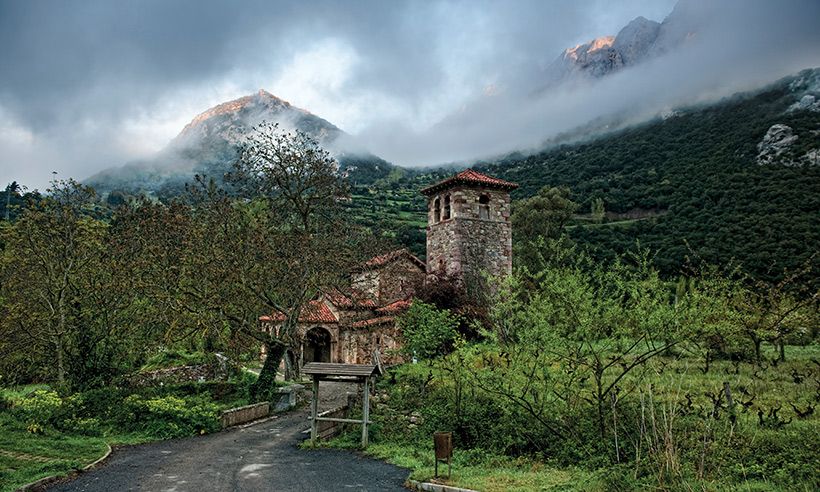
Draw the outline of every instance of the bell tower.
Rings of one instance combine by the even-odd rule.
[[[479,277],[484,271],[496,277],[510,275],[512,267],[512,239],[510,217],[510,192],[519,185],[469,169],[421,190],[428,200],[427,251],[427,274],[444,274],[452,277],[463,283]]]

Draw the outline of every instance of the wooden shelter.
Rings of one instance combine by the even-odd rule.
[[[315,442],[318,435],[318,421],[325,421],[347,423],[362,424],[362,438],[361,443],[364,448],[368,445],[368,426],[371,422],[369,420],[369,395],[371,378],[380,373],[377,365],[372,365],[310,362],[304,365],[301,373],[311,376],[313,381],[313,393],[311,407],[311,441]],[[363,409],[362,420],[342,418],[318,417],[319,381],[335,381],[363,383]]]

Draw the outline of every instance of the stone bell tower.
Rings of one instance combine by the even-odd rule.
[[[512,239],[510,217],[510,192],[519,186],[469,169],[421,190],[428,200],[427,251],[427,275],[442,273],[468,283],[485,272],[495,276],[510,275],[512,267]]]

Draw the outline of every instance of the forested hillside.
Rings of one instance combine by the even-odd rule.
[[[808,161],[795,162],[820,147],[820,114],[815,106],[795,104],[807,95],[817,94],[818,71],[805,71],[754,94],[741,94],[711,106],[678,110],[671,116],[619,131],[587,142],[563,145],[529,156],[513,155],[494,161],[479,163],[477,168],[522,185],[512,196],[518,199],[531,196],[544,186],[568,186],[580,208],[575,223],[568,228],[572,238],[600,259],[612,258],[639,243],[657,253],[656,262],[665,274],[676,275],[688,255],[697,255],[712,263],[726,264],[734,260],[758,277],[770,279],[807,261],[820,245],[820,167]],[[423,231],[416,228],[425,222],[423,201],[416,190],[446,173],[394,172],[392,176],[354,187],[352,210],[360,221],[397,234],[398,239],[423,255]],[[788,125],[796,136],[772,164],[758,165],[758,145],[774,124]],[[589,220],[590,207],[594,200],[602,199],[606,214],[602,221]]]

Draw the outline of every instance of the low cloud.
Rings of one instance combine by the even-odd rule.
[[[355,136],[356,144],[396,163],[416,166],[475,159],[512,150],[535,147],[549,137],[608,114],[627,111],[637,119],[671,106],[713,99],[769,81],[802,68],[820,65],[820,35],[812,24],[820,15],[820,4],[811,0],[701,2],[688,0],[707,21],[698,36],[679,51],[598,81],[538,93],[544,69],[563,49],[601,35],[613,34],[638,14],[659,21],[672,10],[673,0],[550,2],[523,0],[517,2],[471,1],[411,2],[283,2],[161,1],[127,2],[91,1],[76,3],[37,0],[30,2],[0,2],[0,150],[0,181],[16,180],[42,189],[53,172],[82,179],[104,168],[151,156],[172,139],[193,116],[213,105],[263,88],[328,120]]]

